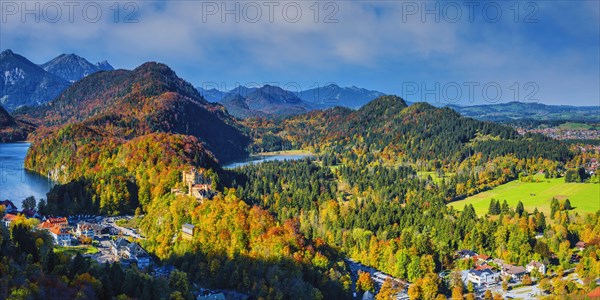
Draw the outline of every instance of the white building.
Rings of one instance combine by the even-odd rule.
[[[498,282],[500,277],[500,273],[499,272],[495,272],[489,269],[485,269],[481,270],[470,270],[468,274],[467,280],[478,286],[497,283]]]
[[[49,229],[49,231],[54,240],[55,244],[63,246],[70,246],[71,244],[71,235],[69,232],[69,228],[63,226],[59,226],[57,225],[53,227]]]
[[[76,235],[79,236],[83,236],[87,237],[92,238],[95,236],[95,232],[94,229],[91,224],[84,222],[79,222],[77,225],[75,232]]]
[[[546,266],[543,263],[535,261],[531,261],[526,267],[527,272],[531,273],[533,270],[537,270],[539,273],[544,274],[545,274],[546,270]]]

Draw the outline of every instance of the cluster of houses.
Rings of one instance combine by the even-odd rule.
[[[534,271],[535,270],[542,274],[546,274],[546,267],[543,263],[535,261],[531,261],[526,267],[509,264],[500,259],[492,259],[488,256],[483,254],[480,255],[470,250],[462,250],[457,252],[458,258],[468,259],[472,259],[475,264],[475,268],[463,272],[463,281],[466,283],[470,282],[477,287],[487,286],[495,284],[504,279],[517,281],[522,280],[523,276]]]
[[[9,228],[12,222],[21,215],[27,218],[35,217],[41,221],[36,228],[38,230],[46,230],[53,239],[56,245],[65,246],[71,246],[79,240],[86,240],[90,241],[97,237],[109,235],[114,236],[119,234],[119,230],[113,227],[100,224],[101,217],[92,218],[88,216],[81,218],[75,218],[70,220],[65,217],[40,217],[37,213],[27,214],[18,211],[16,206],[10,200],[0,201],[0,203],[5,209],[5,214],[2,219],[2,223],[5,227]],[[110,241],[110,250],[112,254],[118,258],[122,264],[127,265],[135,262],[139,268],[146,268],[151,262],[151,257],[142,247],[121,237],[114,240]]]
[[[174,188],[171,191],[172,193],[180,195],[186,195],[194,197],[199,200],[209,199],[213,197],[215,193],[212,188],[212,180],[205,174],[203,169],[199,170],[193,168],[189,171],[182,171],[182,180],[187,186],[187,193],[183,193],[185,192],[180,189]]]

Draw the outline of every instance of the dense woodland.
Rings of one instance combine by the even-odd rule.
[[[551,283],[544,289],[557,297],[589,291],[600,272],[600,212],[584,216],[572,212],[567,202],[554,201],[550,217],[493,199],[487,216],[477,217],[472,206],[453,207],[446,204],[514,180],[530,180],[540,172],[549,179],[564,176],[567,182],[597,182],[598,175],[591,176],[580,169],[599,156],[539,135],[520,135],[510,127],[464,118],[448,108],[439,109],[422,102],[409,106],[399,97],[383,96],[357,110],[335,108],[277,120],[256,119],[235,120],[219,105],[206,103],[195,90],[164,65],[148,63],[133,71],[100,72],[74,84],[57,99],[41,109],[23,109],[16,113],[23,119],[40,126],[32,135],[33,143],[25,161],[26,167],[56,179],[59,183],[38,206],[41,213],[59,215],[86,213],[107,215],[136,214],[140,231],[148,238],[141,243],[159,262],[174,264],[180,271],[168,279],[155,279],[135,269],[124,271],[114,266],[99,266],[82,258],[55,257],[47,236],[18,224],[3,232],[1,243],[3,253],[1,296],[19,298],[21,293],[30,293],[34,299],[53,295],[91,299],[117,296],[139,298],[159,288],[153,297],[191,298],[191,282],[209,287],[232,289],[263,299],[337,299],[351,297],[352,281],[344,258],[351,258],[411,283],[410,296],[415,299],[432,299],[441,295],[468,295],[469,289],[455,280],[440,280],[438,271],[468,269],[474,262],[455,258],[458,249],[471,249],[521,266],[533,260],[547,262],[557,274],[574,266],[570,250],[578,240],[589,244],[576,267],[584,283],[579,286],[537,274]],[[222,163],[252,152],[285,150],[301,149],[313,152],[316,157],[296,161],[264,163],[231,170],[221,170]],[[194,167],[206,169],[219,195],[203,202],[187,196],[171,194],[171,188],[182,188],[181,171]],[[180,231],[183,223],[195,224],[197,232],[192,240],[183,239]],[[374,289],[364,273],[359,285],[364,290]]]

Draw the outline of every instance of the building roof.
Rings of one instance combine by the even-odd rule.
[[[471,250],[464,249],[459,251],[458,250],[458,255],[461,256],[476,256],[477,254],[477,253]]]
[[[194,225],[187,223],[186,223],[182,225],[182,227],[192,229],[196,228],[195,227]]]
[[[536,261],[531,261],[528,265],[528,266],[532,266],[536,268],[538,268],[544,265],[544,264],[541,263]]]
[[[12,201],[8,200],[3,200],[5,201],[0,201],[0,205],[4,205],[5,206],[7,210],[16,210],[17,208]]]
[[[493,267],[489,265],[485,264],[481,264],[483,265],[479,265],[475,267],[475,270],[480,270],[491,269],[489,270],[493,269]]]
[[[487,260],[491,257],[490,256],[483,254],[479,254],[475,256],[474,259],[479,260]]]
[[[504,267],[505,272],[509,274],[514,275],[525,273],[526,273],[526,269],[524,267],[520,266],[516,266],[508,264],[507,263]]]
[[[490,269],[484,269],[480,270],[475,269],[471,270],[470,269],[469,273],[474,275],[478,277],[480,277],[484,275],[492,275],[495,273]]]
[[[33,209],[25,209],[21,211],[21,213],[29,217],[33,217],[33,216],[37,215],[37,211]]]
[[[57,235],[66,234],[68,234],[68,229],[64,227],[58,225],[54,225],[49,229],[50,231],[51,232]]]
[[[112,243],[116,248],[127,247],[129,246],[130,242],[124,238],[120,237],[122,238],[117,238],[117,240],[113,241],[112,242]]]
[[[18,215],[12,214],[8,213],[10,214],[6,214],[3,218],[4,221],[12,222],[17,216]]]
[[[93,228],[91,224],[84,222],[79,222],[77,225],[79,230],[93,230]]]
[[[588,293],[587,296],[591,298],[600,298],[600,286],[598,287],[597,287],[593,290]]]
[[[68,224],[68,221],[66,217],[63,217],[59,218],[50,218],[45,221],[48,222],[52,224]]]

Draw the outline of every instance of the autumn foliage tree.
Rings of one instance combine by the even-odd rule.
[[[358,272],[358,278],[356,284],[358,292],[359,291],[365,292],[367,291],[374,292],[375,288],[375,287],[374,283],[369,272],[365,272],[360,270]]]

